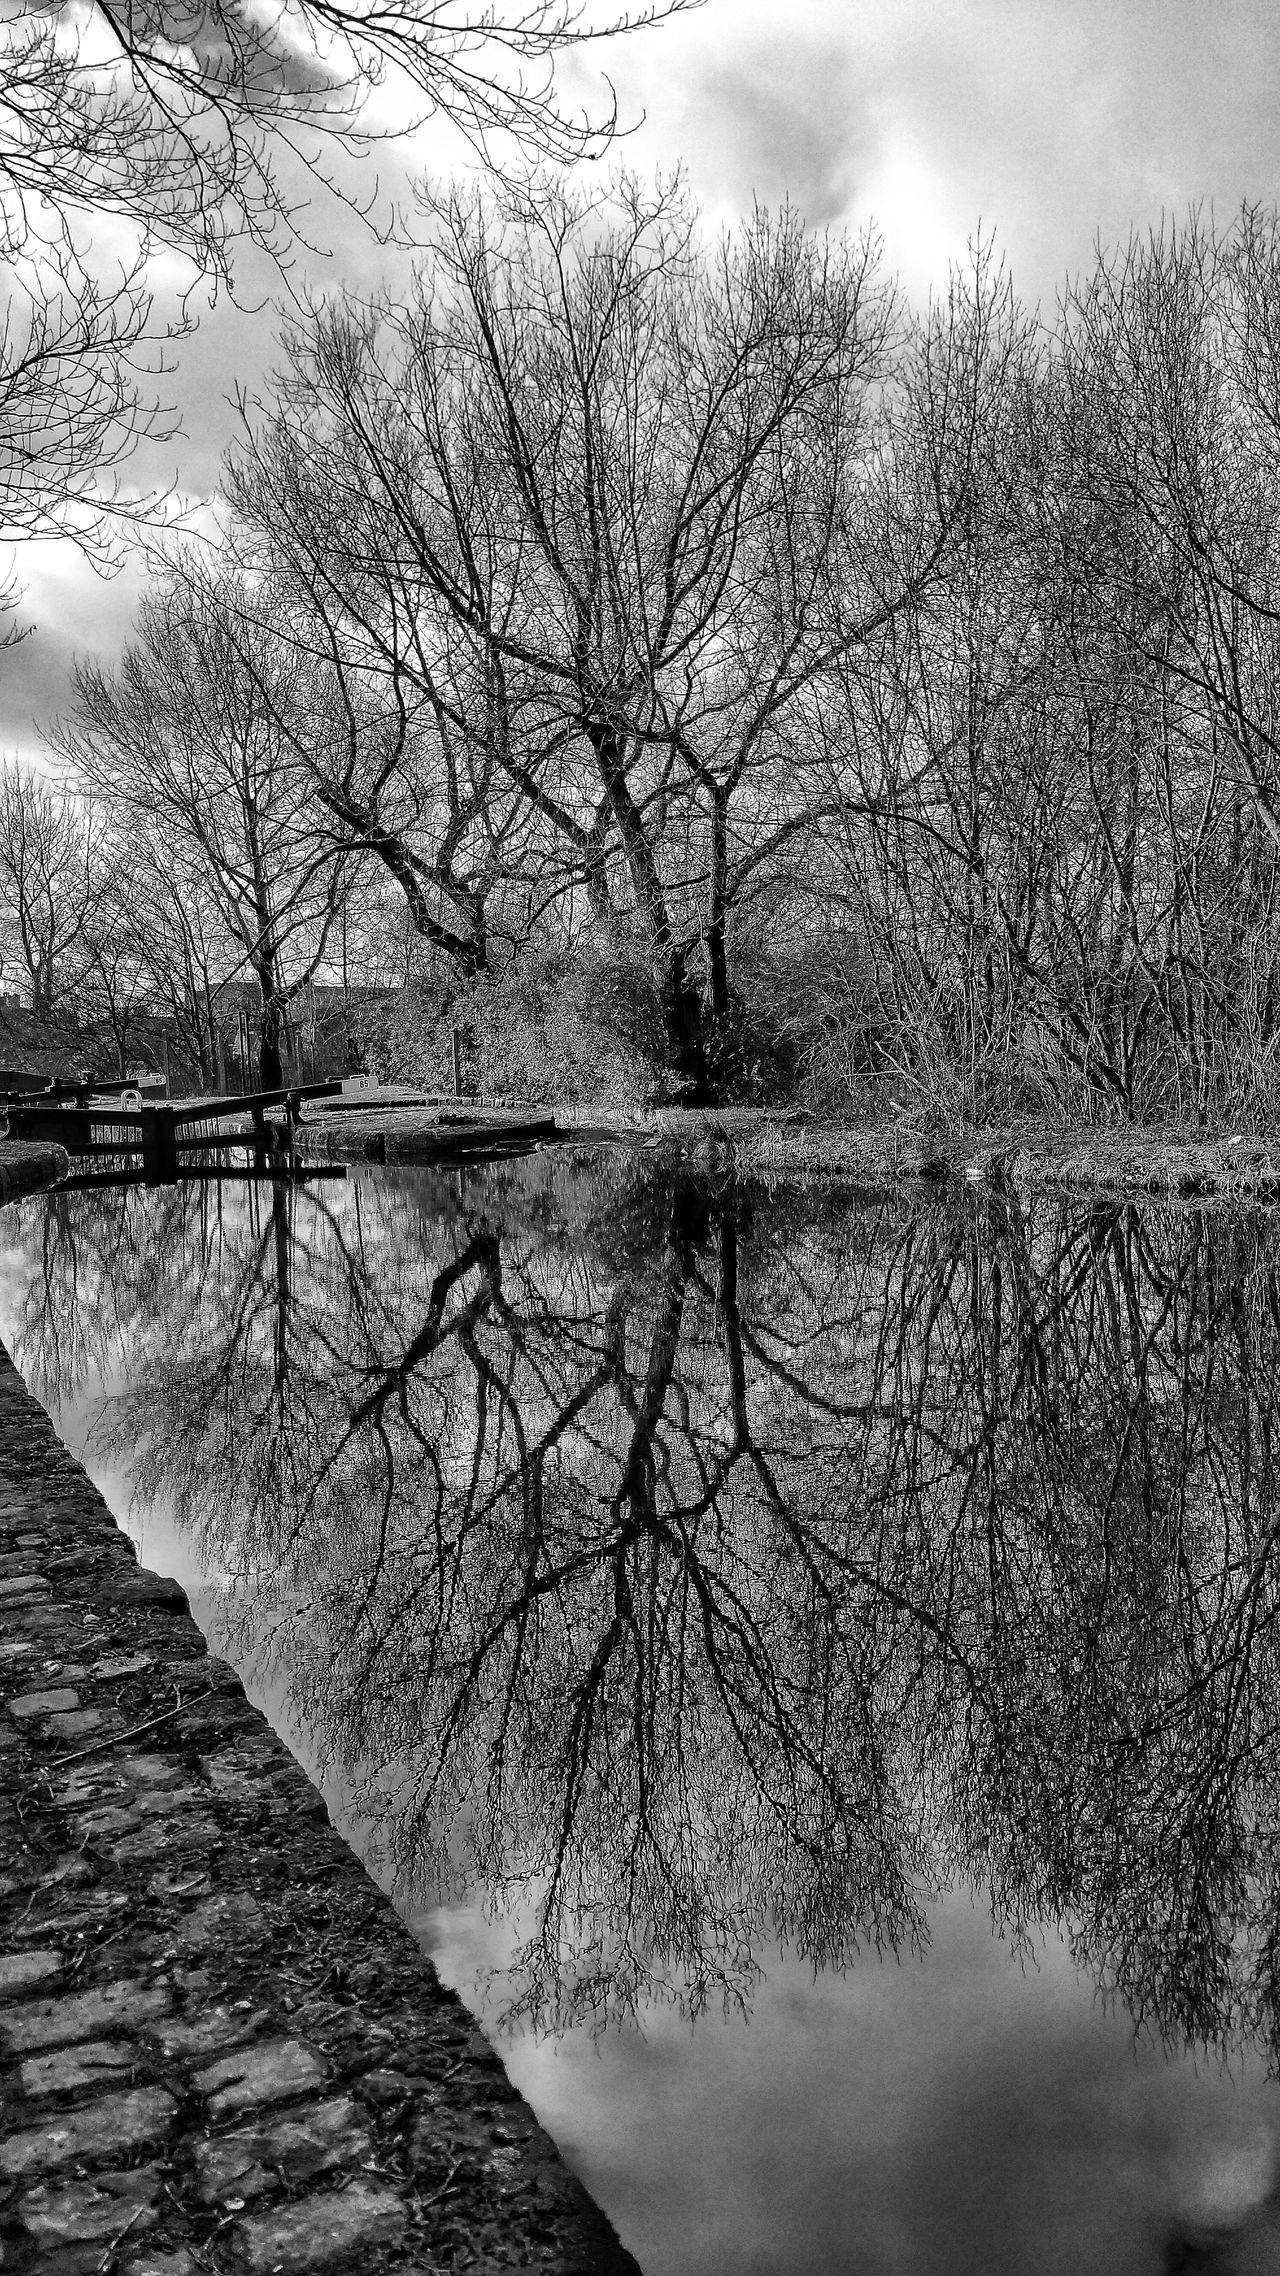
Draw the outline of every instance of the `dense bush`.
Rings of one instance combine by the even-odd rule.
[[[362,1015],[359,1034],[365,1065],[380,1078],[444,1092],[453,1088],[453,1031],[460,1033],[465,1089],[481,1096],[600,1102],[621,1107],[677,1101],[681,1094],[669,1067],[656,974],[640,949],[615,942],[606,953],[584,943],[576,952],[528,951],[501,974],[460,990],[435,977],[420,977],[398,996]],[[761,940],[744,940],[734,950],[742,984],[731,989],[728,1015],[717,1022],[706,1017],[706,1094],[720,1101],[766,1106],[800,1101],[823,1110],[845,1109],[873,1061],[869,1016],[857,983],[857,945],[822,942],[801,950],[772,950]]]
[[[453,1088],[453,1032],[461,1036],[464,1088],[485,1098],[596,1099],[620,1106],[642,1104],[659,1083],[664,1058],[660,1009],[653,980],[641,958],[616,950],[611,954],[530,953],[499,976],[483,977],[463,991],[424,979],[411,984],[393,1003],[378,1008],[364,1023],[362,1041],[367,1066],[383,1080],[415,1083],[430,1091]]]

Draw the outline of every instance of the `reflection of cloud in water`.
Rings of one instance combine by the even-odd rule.
[[[669,2009],[647,2013],[643,2033],[514,2040],[502,2050],[511,2073],[577,2168],[589,2177],[650,2276],[697,2276],[729,2268],[743,2276],[936,2276],[943,2270],[965,2276],[1157,2276],[1172,2222],[1232,2221],[1266,2193],[1276,2141],[1275,2094],[1257,2066],[1173,2063],[1148,2042],[1135,2048],[1126,2018],[1096,2003],[1061,1940],[1050,1935],[1025,1969],[992,1936],[984,1908],[958,1894],[930,1908],[928,1957],[862,1962],[851,1975],[819,1978],[792,1956],[770,1954],[749,2023],[704,2018],[692,2029]],[[474,1904],[432,1913],[417,1923],[446,1980],[473,1997],[477,1978],[509,1956],[513,1934]]]

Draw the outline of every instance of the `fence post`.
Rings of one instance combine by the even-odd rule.
[[[171,1106],[144,1105],[140,1113],[144,1180],[150,1186],[175,1183],[177,1175],[176,1127]]]

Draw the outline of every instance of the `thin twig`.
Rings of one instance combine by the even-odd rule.
[[[462,2160],[458,2158],[453,2162],[443,2183],[430,2195],[419,2200],[419,2207],[423,2210],[439,2200],[449,2191]]]
[[[124,2239],[146,2209],[145,2203],[139,2203],[122,2229],[108,2245],[97,2264],[97,2268],[100,2273],[105,2270]]]
[[[56,1759],[51,1767],[60,1770],[97,1753],[105,1751],[126,1740],[170,1720],[200,1698],[213,1695],[211,1686],[207,1691],[190,1694],[185,1702],[180,1698],[175,1706],[159,1715],[89,1745],[73,1754]]]

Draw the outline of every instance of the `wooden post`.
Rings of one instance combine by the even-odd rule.
[[[171,1107],[144,1105],[140,1114],[141,1125],[144,1181],[149,1186],[175,1183],[177,1175],[176,1129]]]

